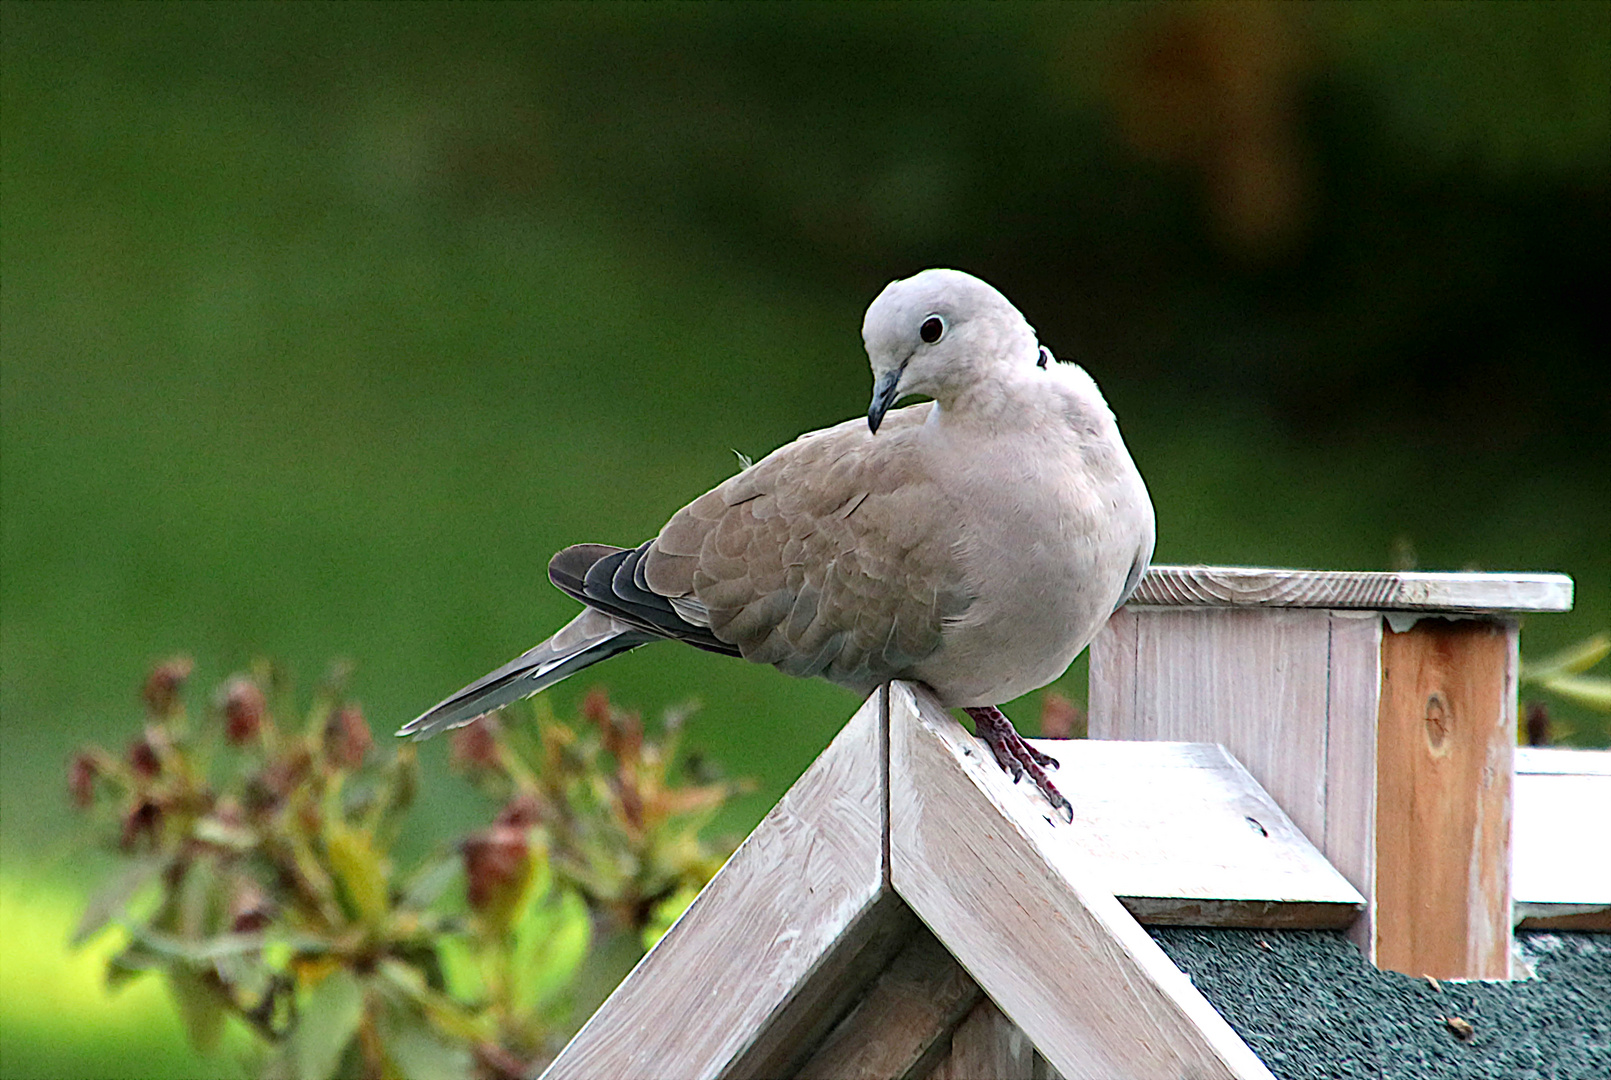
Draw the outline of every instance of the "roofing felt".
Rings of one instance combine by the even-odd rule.
[[[1150,934],[1280,1080],[1425,1080],[1430,1077],[1487,1080],[1601,1080],[1611,1077],[1611,934],[1535,932],[1516,934],[1519,954],[1534,971],[1534,977],[1508,981],[1434,981],[1375,969],[1343,934],[1329,931],[1243,930],[1151,927]]]

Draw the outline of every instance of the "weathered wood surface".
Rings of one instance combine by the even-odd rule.
[[[950,1054],[952,1034],[983,996],[983,991],[931,932],[920,929],[870,986],[864,998],[840,1021],[796,1075],[796,1080],[889,1080],[928,1074],[932,1063]],[[994,1075],[975,1072],[973,1078]]]
[[[1509,978],[1511,958],[1511,785],[1515,731],[1516,636],[1513,627],[1485,622],[1428,620],[1405,633],[1386,633],[1382,640],[1382,686],[1378,724],[1376,845],[1375,961],[1378,966],[1415,975],[1473,978]]]
[[[792,1009],[804,990],[828,998],[844,979],[836,974],[874,931],[881,912],[889,909],[884,858],[886,829],[884,695],[875,694],[738,850],[692,906],[601,1007],[542,1075],[551,1080],[676,1080],[699,1077],[775,1075],[776,1058],[832,1021],[831,1007]],[[772,1061],[752,1052],[777,1024],[794,1025],[794,1036],[776,1040]]]
[[[928,697],[899,682],[890,687],[890,865],[892,885],[1057,1070],[1070,1080],[1091,1078],[1270,1077],[1267,1069],[1111,894],[1098,885],[1091,865],[1042,814],[1028,792],[1014,787],[978,742]]]
[[[1114,895],[1142,923],[1257,927],[1338,928],[1349,926],[1363,907],[1363,897],[1329,863],[1227,750],[1213,743],[1030,740],[1062,763],[1054,777],[1074,807],[1072,826],[1058,830],[1059,840],[1076,848],[1090,863],[1094,882]],[[1021,785],[1027,799],[1039,806],[1027,785]]]
[[[1312,841],[1324,838],[1330,615],[1324,611],[1136,611],[1127,608],[1116,614],[1092,647],[1089,735],[1094,739],[1218,742],[1227,747]]]
[[[1543,573],[1472,573],[1331,571],[1219,566],[1151,566],[1128,603],[1172,607],[1263,607],[1459,613],[1559,612],[1571,610],[1574,584],[1567,575]]]
[[[1606,825],[1611,822],[1611,751],[1543,748],[1517,748],[1515,773],[1512,880],[1515,912],[1523,927],[1611,931],[1611,856],[1604,854]],[[1602,853],[1597,855],[1585,847],[1599,834]]]
[[[977,1003],[951,1036],[949,1053],[929,1075],[929,1080],[1034,1080],[1035,1050],[1028,1037],[987,997]]]
[[[1375,957],[1377,761],[1377,717],[1381,683],[1381,640],[1385,625],[1377,613],[1332,611],[1328,620],[1329,646],[1324,790],[1325,824],[1318,844],[1326,858],[1365,897],[1365,911],[1349,930],[1349,936],[1368,958]]]
[[[1130,607],[1117,613],[1091,647],[1090,730],[1092,738],[1216,741],[1228,748],[1363,897],[1367,910],[1349,934],[1378,965],[1444,977],[1502,977],[1509,964],[1509,761],[1515,710],[1515,622],[1491,619],[1421,619],[1395,634],[1375,611]],[[1457,699],[1458,730],[1434,750],[1426,742],[1428,707],[1446,714]],[[1437,673],[1425,686],[1405,678],[1425,660]]]

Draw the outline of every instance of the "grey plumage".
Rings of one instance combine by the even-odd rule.
[[[664,638],[774,666],[790,675],[823,677],[863,694],[894,677],[927,683],[948,706],[990,706],[1042,686],[1059,676],[1140,579],[1154,546],[1152,505],[1096,385],[1075,364],[1047,363],[1032,329],[995,289],[958,271],[932,270],[892,284],[871,305],[862,331],[879,390],[868,418],[807,434],[760,460],[678,511],[655,538],[633,549],[586,543],[562,550],[549,565],[554,584],[589,607],[555,636],[440,703],[401,730],[422,737],[462,724],[616,653]],[[889,411],[889,403],[909,393],[928,394],[934,401]]]

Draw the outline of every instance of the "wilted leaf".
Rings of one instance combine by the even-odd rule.
[[[79,947],[120,914],[125,906],[141,888],[155,879],[168,861],[163,857],[145,857],[133,861],[92,895],[70,941],[71,947]]]
[[[335,1071],[343,1052],[356,1033],[363,1016],[363,989],[355,975],[344,969],[337,969],[326,977],[307,995],[298,1012],[298,1019],[291,1033],[291,1053],[299,1080],[327,1080]]]
[[[191,831],[195,839],[219,847],[234,851],[247,851],[253,848],[258,842],[259,837],[256,831],[241,825],[223,821],[210,815],[197,821]]]

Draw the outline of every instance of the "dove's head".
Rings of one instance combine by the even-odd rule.
[[[1012,304],[990,285],[962,271],[931,268],[906,279],[890,282],[869,307],[864,320],[863,337],[874,376],[874,392],[868,415],[869,426],[875,434],[886,411],[902,396],[914,393],[927,394],[945,406],[960,393],[991,375],[992,368],[1001,364],[1035,364],[1040,354],[1035,332]]]

